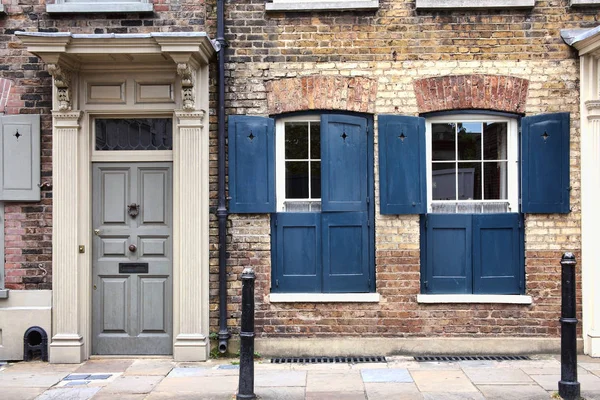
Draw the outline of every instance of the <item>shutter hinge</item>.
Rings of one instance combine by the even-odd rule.
[[[522,222],[521,218],[519,218],[518,223],[518,227],[521,228],[522,228]]]
[[[370,227],[370,217],[368,217],[367,220],[367,226]]]
[[[276,281],[276,287],[279,287],[279,282],[277,278]]]
[[[275,226],[278,226],[278,222],[277,215],[275,215],[274,218]]]
[[[428,281],[426,281],[422,282],[424,283],[424,287],[427,288],[428,288]]]
[[[370,204],[370,197],[367,196],[366,201],[367,204]]]
[[[425,228],[429,227],[428,226],[428,217],[429,216],[425,215]]]

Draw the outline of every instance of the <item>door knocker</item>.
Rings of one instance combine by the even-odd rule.
[[[138,216],[139,212],[139,205],[134,203],[131,204],[127,206],[129,216],[133,218],[135,218]]]

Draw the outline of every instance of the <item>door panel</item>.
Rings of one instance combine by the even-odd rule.
[[[99,163],[93,165],[93,226],[97,233],[94,237],[93,248],[93,278],[94,282],[93,305],[93,354],[172,354],[172,171],[170,163]],[[131,263],[147,263],[147,273],[120,273],[120,263],[125,267]],[[138,216],[128,210],[131,204],[139,204]]]

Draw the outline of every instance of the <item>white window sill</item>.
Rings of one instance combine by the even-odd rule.
[[[304,302],[315,303],[331,303],[335,302],[354,303],[374,303],[379,302],[380,298],[379,293],[271,293],[268,300],[272,303],[300,303]]]
[[[438,295],[422,294],[417,294],[417,303],[429,304],[452,303],[484,303],[507,304],[522,304],[527,305],[532,304],[532,297],[527,295],[486,295],[464,294],[442,294]]]
[[[153,12],[153,4],[149,3],[133,2],[112,3],[92,2],[87,3],[81,2],[75,3],[46,4],[46,11],[49,13],[119,13],[144,12]]]
[[[336,10],[340,11],[345,10],[358,10],[379,9],[379,0],[352,0],[348,1],[334,0],[326,0],[321,2],[304,1],[286,1],[266,2],[266,11],[323,11]]]
[[[533,8],[536,0],[480,0],[476,1],[468,0],[416,0],[416,9],[452,9],[461,8],[465,9],[496,8]]]
[[[570,3],[571,6],[589,6],[600,5],[600,0],[571,0]]]
[[[0,289],[0,299],[7,299],[9,296],[9,290],[7,289]]]

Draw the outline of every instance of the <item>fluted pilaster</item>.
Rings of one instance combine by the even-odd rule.
[[[174,328],[175,332],[174,357],[176,361],[197,361],[206,359],[209,351],[208,330],[208,281],[209,277],[208,254],[209,229],[208,200],[209,196],[208,177],[208,133],[204,126],[205,113],[202,111],[176,112],[177,127],[174,137],[174,242],[177,243],[174,258]]]
[[[79,121],[81,112],[77,111],[69,112],[53,112],[53,119],[53,261],[53,335],[50,347],[50,361],[54,363],[79,363],[84,359],[82,337],[79,331],[78,316],[80,302],[78,288],[78,215],[77,211],[79,189],[77,175],[74,171],[78,171],[78,151]]]

